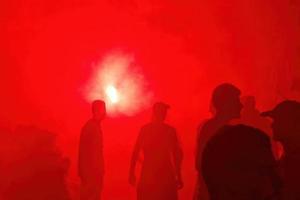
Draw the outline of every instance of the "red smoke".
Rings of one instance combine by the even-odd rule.
[[[133,144],[140,127],[150,119],[150,109],[153,101],[162,100],[171,105],[168,121],[176,127],[182,141],[185,155],[183,169],[185,187],[180,193],[182,199],[191,199],[195,184],[194,155],[195,134],[197,125],[209,116],[210,98],[213,87],[222,82],[232,82],[242,90],[242,95],[255,95],[259,109],[269,108],[284,98],[300,98],[295,79],[300,80],[299,70],[300,66],[299,50],[300,46],[300,31],[299,20],[300,6],[297,1],[264,1],[256,0],[225,2],[220,0],[210,1],[142,1],[128,0],[123,3],[116,1],[73,0],[45,1],[27,0],[1,1],[1,48],[0,56],[1,70],[0,89],[1,93],[0,106],[0,125],[13,129],[17,124],[33,124],[41,128],[57,133],[59,147],[64,155],[71,158],[71,167],[69,175],[69,185],[76,195],[78,184],[76,172],[77,152],[80,128],[90,116],[90,107],[89,102],[95,98],[107,98],[104,90],[112,84],[117,90],[120,99],[114,106],[107,102],[112,114],[103,124],[104,133],[106,164],[104,199],[133,199],[135,190],[127,184],[129,162]]]

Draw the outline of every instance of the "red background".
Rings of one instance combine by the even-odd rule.
[[[58,134],[58,146],[65,155],[71,158],[71,167],[69,175],[70,186],[76,189],[79,183],[76,174],[77,151],[80,129],[89,116],[89,105],[84,96],[82,89],[92,76],[92,63],[97,62],[108,52],[117,50],[134,55],[136,63],[143,75],[149,91],[154,95],[152,100],[163,100],[171,105],[168,121],[177,128],[184,149],[185,157],[183,165],[183,174],[185,187],[180,193],[181,199],[191,199],[195,182],[195,173],[193,161],[196,129],[197,125],[209,116],[210,96],[214,87],[223,82],[230,82],[242,89],[242,95],[255,95],[259,109],[266,109],[272,107],[281,100],[287,98],[299,98],[299,91],[290,89],[294,82],[300,78],[300,2],[293,0],[282,1],[266,0],[225,1],[217,0],[210,1],[148,0],[104,1],[84,0],[26,0],[1,0],[0,5],[1,30],[0,70],[0,125],[12,128],[19,124],[32,124],[52,131]],[[150,110],[148,105],[131,117],[121,115],[107,118],[103,124],[105,144],[106,168],[104,199],[134,199],[134,190],[127,182],[127,175],[132,147],[140,127],[150,119]]]

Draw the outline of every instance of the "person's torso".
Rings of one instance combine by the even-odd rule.
[[[143,129],[143,139],[142,150],[144,155],[143,166],[143,173],[154,173],[158,174],[171,172],[173,167],[172,162],[172,148],[174,140],[174,133],[175,135],[174,129],[169,126],[165,124],[147,124]]]
[[[89,120],[85,125],[82,130],[81,133],[81,137],[79,154],[79,160],[81,168],[81,170],[84,170],[85,172],[90,174],[103,173],[104,168],[103,147],[103,139],[102,132],[100,124],[92,120]]]
[[[299,184],[300,180],[300,155],[298,156],[294,156],[285,158],[281,161],[280,166],[282,171],[283,185],[283,199],[291,200],[296,199],[300,199],[300,188]]]

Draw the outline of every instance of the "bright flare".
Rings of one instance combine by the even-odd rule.
[[[111,85],[107,87],[105,92],[106,92],[107,97],[108,97],[111,102],[112,103],[114,104],[118,102],[119,100],[117,89],[113,86],[112,87]]]
[[[140,68],[135,64],[133,56],[120,52],[115,52],[113,51],[103,57],[103,60],[95,64],[93,73],[85,88],[85,96],[89,103],[97,99],[101,99],[105,101],[108,114],[111,116],[115,116],[119,114],[130,116],[132,116],[142,110],[149,106],[152,98],[152,93],[148,89],[146,80],[143,75],[139,70]]]

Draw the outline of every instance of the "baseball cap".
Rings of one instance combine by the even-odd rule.
[[[296,101],[292,100],[285,100],[277,105],[274,109],[267,111],[261,113],[261,116],[275,118],[273,117],[280,116],[285,116],[296,117],[294,116],[300,117],[300,103]]]

